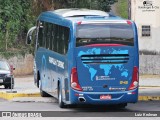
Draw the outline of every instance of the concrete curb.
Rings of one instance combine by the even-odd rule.
[[[160,88],[160,86],[139,86],[140,89],[145,88]]]
[[[160,96],[139,96],[138,100],[141,101],[160,101]]]
[[[40,97],[40,93],[10,93],[0,92],[0,98],[2,98],[8,100],[12,100],[13,98],[20,97]]]
[[[13,98],[22,97],[40,97],[40,93],[10,93],[0,92],[0,98],[2,98],[8,100],[12,100]],[[138,100],[141,101],[160,101],[160,96],[139,96]]]

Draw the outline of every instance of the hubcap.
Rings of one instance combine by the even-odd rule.
[[[61,93],[59,89],[59,105],[61,102]]]

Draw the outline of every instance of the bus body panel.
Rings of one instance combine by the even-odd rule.
[[[99,105],[97,104],[102,105],[118,104],[129,103],[136,103],[138,100],[138,89],[131,90],[131,91],[115,92],[83,92],[83,93],[79,91],[76,91],[72,89],[70,90],[71,94],[70,96],[71,98],[71,104],[86,104]],[[111,95],[112,97],[112,99],[110,100],[101,100],[100,97],[102,95]],[[80,103],[79,98],[82,97],[85,99],[85,102],[81,102]],[[77,94],[79,95],[81,96],[77,96]]]
[[[49,94],[52,95],[57,98],[57,92],[58,82],[60,82],[62,86],[62,88],[66,91],[68,91],[68,86],[69,82],[68,77],[68,64],[67,60],[68,56],[61,55],[52,51],[44,49],[45,48],[40,48],[37,50],[36,57],[36,63],[38,67],[39,68],[37,68],[40,73],[41,76],[40,77],[41,79],[42,89]],[[68,97],[67,99],[69,99]]]
[[[137,65],[132,64],[134,63],[134,53],[135,55],[134,47],[128,47],[123,46],[119,47],[95,47],[91,48],[85,47],[77,48],[75,57],[76,56],[78,76],[79,82],[84,92],[95,92],[116,91],[118,92],[127,90],[132,80],[133,68],[133,67]]]
[[[129,87],[132,80],[133,70],[134,66],[139,67],[138,39],[137,35],[137,31],[136,24],[132,23],[134,34],[134,46],[90,46],[86,46],[76,47],[76,29],[77,23],[71,19],[66,19],[55,15],[51,15],[54,13],[44,13],[38,17],[38,21],[42,21],[64,26],[69,27],[70,29],[70,35],[68,47],[68,51],[66,55],[62,55],[53,51],[49,50],[45,48],[39,47],[36,52],[35,58],[37,70],[40,74],[41,85],[43,90],[58,99],[57,88],[58,90],[58,82],[62,89],[62,99],[65,104],[111,104],[132,103],[136,103],[138,99],[138,88],[132,90],[128,90]],[[71,86],[71,72],[73,67],[77,67],[78,76],[78,80],[83,90],[84,91],[80,91],[74,90]],[[109,100],[101,100],[100,97],[102,95],[111,95],[113,99]],[[79,101],[79,97],[84,97],[86,101],[82,102]],[[109,18],[112,20],[117,19],[115,20],[123,19],[117,18]]]
[[[139,69],[139,58],[137,30],[135,23],[133,23],[132,26],[134,34],[134,46],[127,46],[123,45],[117,46],[116,47],[111,45],[107,46],[84,46],[75,48],[74,53],[75,58],[74,59],[74,66],[72,66],[77,68],[77,70],[79,83],[84,91],[78,91],[71,88],[70,89],[70,104],[115,104],[132,103],[136,103],[138,100],[138,88],[132,90],[128,90],[129,87],[131,83],[133,75],[133,68],[136,67]],[[109,100],[100,100],[100,95],[111,95],[113,99]],[[106,61],[107,57],[107,55],[111,55],[107,58],[117,58],[114,62],[118,62],[117,63],[107,64],[103,64],[103,62],[112,62],[114,61],[110,60]],[[83,102],[80,102],[78,98],[82,97],[87,101]],[[126,61],[126,63],[121,63],[119,62],[123,62]],[[118,56],[114,56],[115,53]],[[77,25],[76,23],[75,26]]]

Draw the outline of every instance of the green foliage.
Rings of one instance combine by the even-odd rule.
[[[24,35],[30,26],[31,27],[33,24],[33,19],[32,21],[33,16],[31,14],[31,6],[32,0],[0,0],[0,29],[1,27],[0,36],[0,49],[1,51],[8,50],[8,48],[14,47],[18,47],[18,43],[19,44],[25,43],[24,42],[25,37],[24,39],[23,33]],[[20,46],[23,47],[23,46],[24,45]]]
[[[118,0],[117,10],[117,14],[122,17],[127,19],[128,17],[128,1],[126,0]]]
[[[26,35],[29,28],[35,25],[36,19],[39,14],[43,11],[55,9],[64,8],[82,8],[97,9],[109,12],[111,8],[111,5],[115,3],[118,0],[0,0],[0,30],[1,28],[0,35],[0,51],[6,56],[11,55],[12,57],[12,51],[17,52],[21,54],[21,51],[28,51],[32,54],[34,50],[33,46],[26,46],[25,43]],[[7,51],[9,51],[9,55],[8,53],[4,54]]]
[[[63,8],[63,7],[66,8],[84,8],[95,9],[102,10],[108,12],[111,10],[111,5],[115,3],[116,2],[118,1],[116,0],[56,0],[61,3],[62,6],[59,6]]]

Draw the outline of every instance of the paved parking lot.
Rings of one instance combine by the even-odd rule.
[[[15,99],[10,98],[8,99],[12,99],[14,101],[31,101],[48,102],[53,102],[53,100],[49,99],[45,99],[41,97],[38,97],[37,95],[41,96],[39,94],[39,88],[37,88],[34,84],[33,76],[31,75],[32,76],[19,77],[15,78],[15,86],[14,91],[17,91],[17,93],[20,93],[20,95],[14,98]],[[160,100],[160,77],[158,76],[140,76],[140,84],[139,95],[142,96],[157,96],[159,97],[158,99]],[[0,86],[0,93],[2,93],[2,92],[6,94],[6,91],[11,91],[8,89],[4,89],[4,87],[2,86]],[[21,96],[21,92],[23,95],[23,99]],[[28,95],[31,95],[29,94],[33,94],[33,95],[28,97]],[[35,96],[37,97],[34,97],[34,96],[35,93],[36,94]]]

